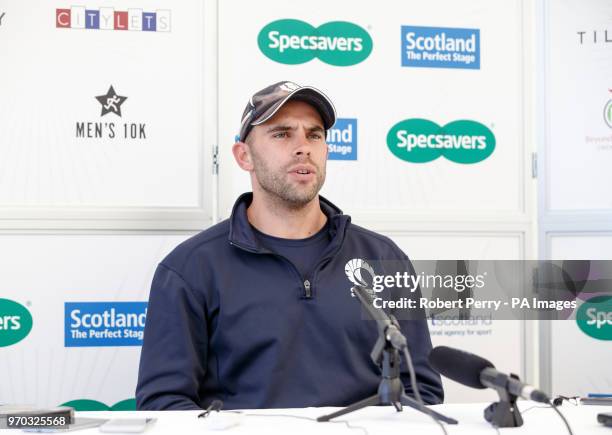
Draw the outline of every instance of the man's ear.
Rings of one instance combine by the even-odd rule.
[[[236,161],[241,168],[246,171],[251,172],[253,168],[252,160],[249,145],[243,142],[237,141],[232,147],[232,152]]]

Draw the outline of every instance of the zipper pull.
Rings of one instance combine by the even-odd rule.
[[[304,286],[305,294],[305,298],[309,299],[312,297],[311,288],[311,284],[309,280],[305,280],[303,284]]]

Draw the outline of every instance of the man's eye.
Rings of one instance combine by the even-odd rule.
[[[322,138],[322,136],[321,135],[317,133],[314,133],[309,136],[313,139],[314,139],[318,140]]]
[[[274,138],[283,138],[287,136],[287,133],[285,132],[278,132],[273,135]]]

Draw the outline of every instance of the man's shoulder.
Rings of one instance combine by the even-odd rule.
[[[186,264],[192,259],[219,253],[219,250],[229,245],[228,239],[229,229],[229,220],[226,219],[208,228],[189,238],[178,245],[166,256],[162,263],[171,268],[179,267]]]
[[[390,237],[365,228],[355,224],[351,223],[347,230],[347,235],[350,240],[358,242],[362,244],[366,243],[374,249],[388,251],[391,256],[406,257],[404,253]]]

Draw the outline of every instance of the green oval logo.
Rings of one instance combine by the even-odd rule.
[[[608,127],[612,128],[612,100],[609,100],[604,107],[604,119]]]
[[[425,163],[437,159],[440,155],[454,162],[464,164],[470,164],[482,161],[489,157],[494,151],[496,143],[495,137],[491,131],[484,125],[475,121],[467,120],[460,120],[449,123],[442,127],[429,120],[416,118],[401,121],[394,125],[387,134],[387,145],[390,151],[397,157],[405,161],[416,163]]]
[[[612,340],[612,296],[596,296],[584,302],[579,308],[576,315],[576,321],[580,329],[589,336],[601,340]]]
[[[387,134],[387,144],[391,152],[399,158],[406,161],[417,163],[425,163],[437,159],[441,154],[440,149],[427,146],[426,138],[439,132],[439,126],[434,122],[424,119],[408,119],[395,124]]]
[[[0,347],[6,347],[17,343],[22,340],[28,335],[32,328],[33,321],[30,313],[27,308],[20,304],[11,300],[5,299],[0,299]]]
[[[88,399],[77,399],[62,404],[59,406],[68,406],[73,408],[77,411],[136,411],[136,402],[135,398],[129,398],[116,403],[110,407],[104,403],[96,400]]]
[[[309,61],[316,56],[315,50],[307,50],[301,49],[302,41],[308,42],[308,37],[315,33],[315,29],[309,24],[300,20],[290,19],[285,19],[272,22],[265,26],[260,32],[258,36],[258,44],[261,51],[269,58],[277,62],[291,65],[304,63]]]
[[[307,62],[316,57],[328,64],[336,66],[347,66],[354,65],[363,61],[370,55],[373,45],[371,37],[364,29],[357,25],[349,22],[341,21],[328,22],[317,28],[301,20],[289,19],[282,19],[270,23],[261,29],[258,36],[258,45],[263,54],[272,60],[280,63],[293,65]]]

